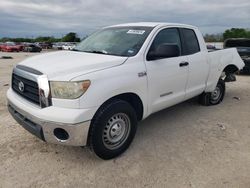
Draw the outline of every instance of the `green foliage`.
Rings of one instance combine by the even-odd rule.
[[[50,43],[54,42],[58,42],[61,40],[53,37],[38,37],[33,40],[36,42],[50,42]]]
[[[71,32],[67,34],[64,37],[60,38],[55,38],[52,36],[40,36],[36,38],[7,38],[9,37],[0,38],[0,42],[6,42],[8,41],[20,43],[21,42],[27,42],[31,43],[38,42],[51,42],[49,43],[58,42],[80,42],[80,38],[78,37],[76,33]]]
[[[76,33],[72,32],[69,33],[62,38],[61,41],[64,42],[80,42],[80,38],[78,37]]]
[[[224,41],[225,40],[229,38],[250,38],[250,31],[242,28],[233,28],[229,30],[226,30],[223,34]]]
[[[19,43],[20,42],[31,42],[29,43],[38,42],[51,42],[49,43],[58,42],[80,42],[81,39],[80,39],[76,33],[72,32],[71,32],[60,38],[55,38],[52,36],[40,36],[36,38],[7,38],[9,37],[0,38],[0,42],[5,42],[10,41]],[[250,38],[250,30],[245,29],[241,28],[234,28],[227,30],[222,34],[206,34],[204,37],[204,38],[206,42],[222,42],[227,39],[230,38]],[[83,39],[84,40],[86,37],[83,38]]]
[[[1,39],[0,38],[0,42],[8,42],[8,41],[20,43],[18,42],[33,42],[33,39],[25,38],[9,38],[5,37]]]

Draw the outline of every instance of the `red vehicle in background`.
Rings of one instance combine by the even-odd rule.
[[[3,43],[0,43],[0,51],[2,51],[2,47],[6,44]]]
[[[0,46],[0,50],[4,52],[18,52],[23,51],[24,46],[23,45],[19,45],[13,42],[7,42],[1,45]]]

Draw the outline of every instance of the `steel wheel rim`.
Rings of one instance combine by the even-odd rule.
[[[211,94],[211,98],[214,102],[218,102],[219,101],[222,94],[221,89],[217,86],[213,92]]]
[[[124,144],[124,143],[127,139],[128,138],[131,127],[131,125],[129,117],[124,113],[118,113],[114,115],[107,121],[107,122],[104,128],[102,136],[103,143],[105,146],[107,148],[111,150],[117,149],[118,148]]]

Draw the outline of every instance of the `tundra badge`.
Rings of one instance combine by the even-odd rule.
[[[140,72],[138,73],[138,77],[142,77],[147,75],[147,72],[143,71],[145,72]]]

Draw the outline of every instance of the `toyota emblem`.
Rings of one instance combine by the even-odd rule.
[[[21,80],[18,84],[19,91],[22,92],[24,91],[24,84]]]

